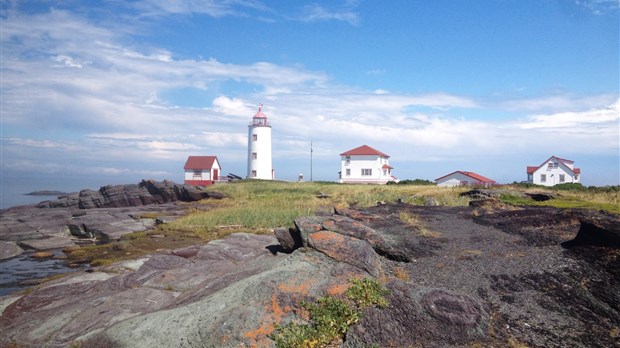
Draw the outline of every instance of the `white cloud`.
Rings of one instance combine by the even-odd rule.
[[[525,111],[559,112],[563,110],[586,110],[599,107],[602,105],[609,105],[618,98],[618,94],[604,94],[585,96],[578,96],[567,94],[554,94],[556,95],[545,96],[536,98],[508,100],[499,103],[500,107],[508,110]]]
[[[253,110],[249,107],[247,102],[243,100],[236,98],[229,98],[225,96],[219,96],[214,99],[212,103],[213,107],[213,111],[221,113],[225,115],[238,116],[242,116],[247,117]]]
[[[348,9],[342,10],[333,10],[327,9],[317,4],[310,5],[303,6],[303,13],[299,20],[307,22],[325,21],[330,20],[335,20],[339,21],[346,22],[352,25],[356,25],[359,24],[360,20],[359,14],[355,12]]]
[[[82,64],[75,61],[71,57],[63,55],[59,55],[53,58],[53,59],[58,62],[63,64],[61,65],[55,65],[55,67],[61,67],[78,68],[82,68],[83,66]]]
[[[542,114],[530,116],[528,122],[518,124],[518,127],[525,129],[551,129],[572,128],[576,130],[598,124],[615,123],[617,126],[620,119],[620,99],[613,104],[607,107],[598,109],[594,109],[586,111],[574,111],[562,112],[551,114]]]
[[[140,0],[133,5],[144,15],[156,16],[176,14],[183,14],[185,15],[194,13],[201,14],[205,14],[213,17],[236,16],[247,16],[245,10],[252,9],[264,11],[269,9],[259,1],[247,0],[210,0],[206,1],[196,0],[179,0],[175,1],[163,0]]]
[[[602,15],[606,13],[613,12],[617,12],[620,7],[620,2],[617,0],[575,0],[575,4],[587,10],[596,15]]]

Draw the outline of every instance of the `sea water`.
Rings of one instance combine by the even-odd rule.
[[[4,296],[24,289],[30,286],[23,283],[24,282],[48,277],[52,275],[70,272],[75,270],[66,265],[65,261],[60,259],[35,259],[31,257],[32,252],[28,252],[12,258],[0,261],[0,296]],[[61,254],[61,251],[56,251],[56,254]]]

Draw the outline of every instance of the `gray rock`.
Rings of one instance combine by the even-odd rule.
[[[194,186],[178,184],[168,180],[160,182],[149,180],[144,180],[137,184],[113,185],[108,185],[101,187],[98,191],[87,189],[83,190],[78,193],[73,193],[55,200],[45,201],[38,204],[37,208],[75,208],[84,209],[107,208],[132,207],[155,204],[159,204],[178,201],[191,202],[203,199],[220,199],[225,196],[218,192],[208,191],[204,191]]]
[[[321,231],[309,235],[308,243],[310,247],[323,253],[339,262],[344,262],[353,266],[358,267],[364,270],[374,277],[378,277],[381,272],[381,263],[378,256],[367,241],[355,238],[328,231]]]
[[[285,251],[289,252],[303,246],[303,241],[302,243],[301,235],[298,230],[281,227],[274,229],[274,233],[279,243]]]
[[[7,241],[0,241],[0,260],[2,260],[14,257],[19,255],[23,253],[23,249],[18,246],[15,242]]]
[[[62,237],[49,237],[45,238],[23,241],[18,242],[19,245],[23,247],[38,250],[43,250],[60,249],[71,246],[76,245],[71,239]]]

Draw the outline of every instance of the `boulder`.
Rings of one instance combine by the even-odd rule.
[[[281,227],[274,229],[274,233],[277,239],[279,244],[280,244],[284,251],[289,252],[303,246],[303,242],[300,234],[298,230]]]
[[[18,246],[17,243],[9,241],[0,241],[0,260],[8,259],[19,255],[23,253],[23,249]]]
[[[381,263],[378,256],[367,241],[355,238],[328,231],[320,231],[309,235],[308,241],[309,247],[323,253],[337,261],[346,263],[364,270],[374,277],[378,277],[381,272]]]

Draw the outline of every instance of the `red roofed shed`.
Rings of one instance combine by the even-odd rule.
[[[219,179],[221,168],[217,156],[189,156],[184,166],[185,174],[184,183],[189,185],[200,186],[207,186],[212,184]]]
[[[465,185],[482,185],[487,186],[494,185],[497,183],[493,180],[473,172],[461,171],[456,171],[454,172],[436,179],[437,186],[448,186],[446,187]]]

